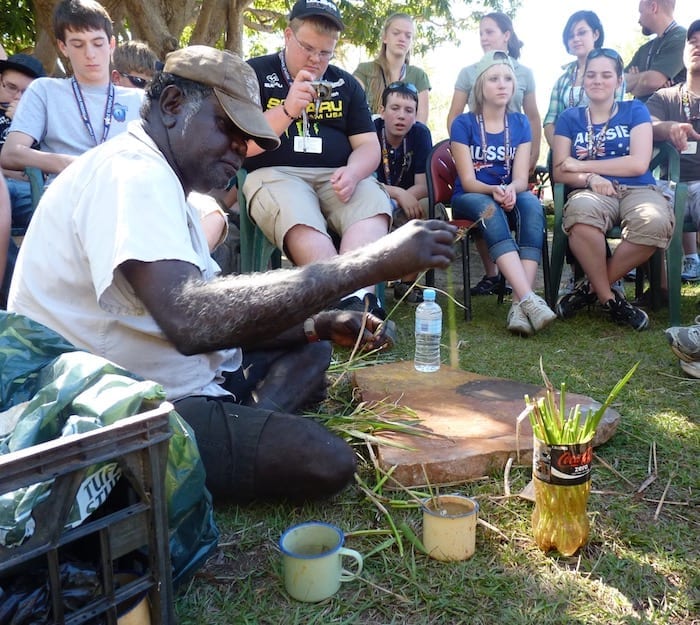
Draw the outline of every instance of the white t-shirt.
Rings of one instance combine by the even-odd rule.
[[[188,356],[182,355],[165,336],[117,267],[127,260],[152,261],[177,259],[197,266],[204,279],[211,279],[219,270],[210,256],[197,211],[187,203],[180,181],[139,123],[132,123],[126,133],[86,153],[69,166],[46,190],[31,222],[21,248],[10,290],[8,310],[24,314],[56,331],[78,347],[108,359],[143,377],[161,383],[170,401],[194,394],[221,395],[227,394],[217,383],[221,370],[236,370],[241,364],[241,350],[231,349]]]

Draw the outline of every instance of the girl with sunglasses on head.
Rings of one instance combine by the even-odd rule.
[[[618,52],[607,48],[596,48],[589,53],[584,68],[583,88],[588,99],[588,105],[566,109],[557,120],[553,147],[554,179],[572,188],[564,208],[563,227],[569,238],[569,246],[587,277],[577,283],[573,291],[562,296],[557,303],[556,312],[563,319],[573,317],[578,310],[600,303],[613,322],[641,331],[648,326],[648,317],[645,312],[629,303],[620,289],[611,286],[631,270],[649,259],[657,248],[665,249],[673,232],[673,214],[669,202],[657,186],[649,168],[653,144],[651,118],[644,104],[637,100],[616,101],[616,93],[623,81],[623,64]],[[615,224],[622,224],[622,239],[608,259],[606,250],[606,232]]]
[[[529,157],[531,146],[531,131],[526,115],[509,110],[516,86],[516,78],[510,57],[504,51],[494,50],[487,53],[477,65],[473,90],[474,98],[473,111],[458,116],[453,123],[450,136],[452,152],[458,173],[451,204],[454,218],[475,221],[483,218],[482,236],[497,267],[513,287],[513,301],[507,316],[507,329],[513,333],[528,336],[542,329],[556,318],[555,314],[532,289],[541,257],[544,231],[544,215],[539,199],[528,190]],[[510,231],[515,230],[515,241]]]
[[[418,89],[418,121],[427,124],[429,112],[429,92],[431,88],[428,76],[425,71],[418,67],[410,64],[410,53],[414,35],[414,23],[412,17],[404,13],[394,13],[387,18],[383,26],[381,34],[382,45],[378,55],[373,61],[360,63],[354,73],[355,78],[361,83],[366,92],[370,111],[374,114],[379,114],[383,91],[391,84],[397,82],[410,83]]]
[[[534,76],[531,70],[518,62],[523,44],[516,35],[511,19],[504,13],[494,12],[483,16],[479,24],[480,42],[483,52],[496,50],[503,51],[509,55],[516,77],[516,89],[510,105],[511,109],[526,114],[532,132],[531,149],[528,160],[529,171],[534,172],[539,157],[541,138],[541,119],[537,107]],[[458,75],[447,119],[447,132],[451,133],[451,126],[455,118],[462,113],[468,104],[470,110],[474,110],[474,96],[473,92],[477,64],[464,67]],[[489,256],[486,246],[480,236],[475,236],[475,242],[485,270],[484,276],[471,290],[471,295],[488,295],[496,293],[499,285],[498,269]]]

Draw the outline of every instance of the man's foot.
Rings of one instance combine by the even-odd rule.
[[[393,287],[395,300],[401,300],[408,303],[419,303],[423,301],[423,296],[422,289],[417,286],[413,286],[412,282],[399,281],[394,283]]]
[[[683,259],[681,278],[682,280],[688,282],[693,282],[700,281],[700,261],[691,257],[687,257]]]
[[[578,282],[572,291],[560,297],[556,304],[555,309],[556,314],[562,319],[566,319],[573,318],[578,311],[592,306],[598,301],[596,294],[591,291],[590,285],[586,279]]]
[[[341,310],[350,310],[362,312],[366,311],[383,320],[387,318],[387,313],[380,304],[376,296],[372,293],[365,294],[363,300],[356,296],[347,297],[341,300],[334,307]]]
[[[481,280],[473,287],[471,287],[470,292],[472,296],[499,294],[500,274],[495,275],[497,276],[483,276]],[[509,294],[512,293],[512,288],[506,285],[505,288],[505,294]]]
[[[526,316],[535,331],[539,331],[557,318],[556,313],[550,309],[545,300],[536,294],[532,293],[528,298],[520,302],[520,307]]]
[[[675,354],[682,360],[686,362],[700,361],[700,316],[695,318],[695,325],[684,327],[678,326],[669,328],[664,331],[670,345]]]
[[[611,320],[620,325],[628,325],[638,331],[644,330],[649,325],[649,319],[646,313],[642,310],[630,304],[619,291],[613,289],[614,298],[607,301],[602,307],[610,314]]]
[[[507,328],[510,332],[524,336],[531,336],[534,332],[533,328],[521,306],[520,302],[513,302],[507,316]]]

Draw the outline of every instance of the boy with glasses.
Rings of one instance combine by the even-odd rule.
[[[142,96],[140,91],[113,85],[110,80],[110,57],[115,45],[112,22],[104,7],[94,0],[63,0],[56,5],[53,16],[53,27],[59,50],[68,60],[73,70],[73,77],[64,79],[40,78],[32,83],[20,102],[0,157],[3,167],[20,170],[28,166],[36,167],[53,177],[67,167],[75,158],[89,149],[125,131],[129,121],[138,119]],[[31,149],[34,142],[39,142],[39,150]]]
[[[380,147],[362,87],[350,73],[330,64],[339,35],[344,28],[338,9],[331,0],[298,0],[290,12],[288,25],[284,32],[284,47],[280,52],[248,60],[258,76],[262,106],[267,121],[282,141],[279,150],[265,152],[251,141],[244,166],[249,171],[243,188],[251,217],[268,237],[297,265],[305,265],[362,247],[388,234],[391,217],[391,206],[386,193],[373,175],[380,162]],[[370,284],[342,300],[341,307],[363,309],[366,303],[372,312],[385,316]],[[331,231],[340,237],[338,250],[331,236]]]
[[[412,219],[427,219],[427,195],[426,164],[432,145],[432,139],[429,128],[417,120],[418,102],[418,91],[414,84],[399,81],[389,84],[382,93],[378,116],[374,121],[381,148],[381,161],[376,170],[376,175],[389,195],[394,213],[394,227],[399,227]],[[405,296],[405,301],[416,303],[422,301],[422,291],[418,289],[410,289],[416,277],[408,275],[394,285],[394,296],[398,299]]]

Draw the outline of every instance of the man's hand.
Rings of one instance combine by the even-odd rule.
[[[688,140],[700,140],[700,134],[695,131],[692,124],[688,123],[673,123],[669,129],[669,139],[680,153],[687,149],[688,145]]]
[[[395,187],[392,192],[397,203],[406,216],[408,220],[422,218],[422,212],[419,200],[412,194],[407,191],[407,190]]]
[[[355,311],[330,310],[321,312],[314,316],[316,332],[321,339],[330,340],[337,345],[350,348],[354,347],[360,335],[359,347],[363,351],[367,351],[379,349],[387,349],[393,347],[393,341],[385,334],[386,323],[372,314]],[[362,328],[363,315],[366,319],[364,328]]]
[[[300,70],[294,78],[284,102],[284,105],[287,112],[294,117],[300,117],[305,109],[314,101],[315,95],[315,90],[311,83],[315,78],[308,70]]]
[[[335,170],[335,171],[330,178],[330,181],[335,192],[338,197],[343,203],[347,203],[351,198],[359,181],[351,168],[347,166],[342,166]]]

